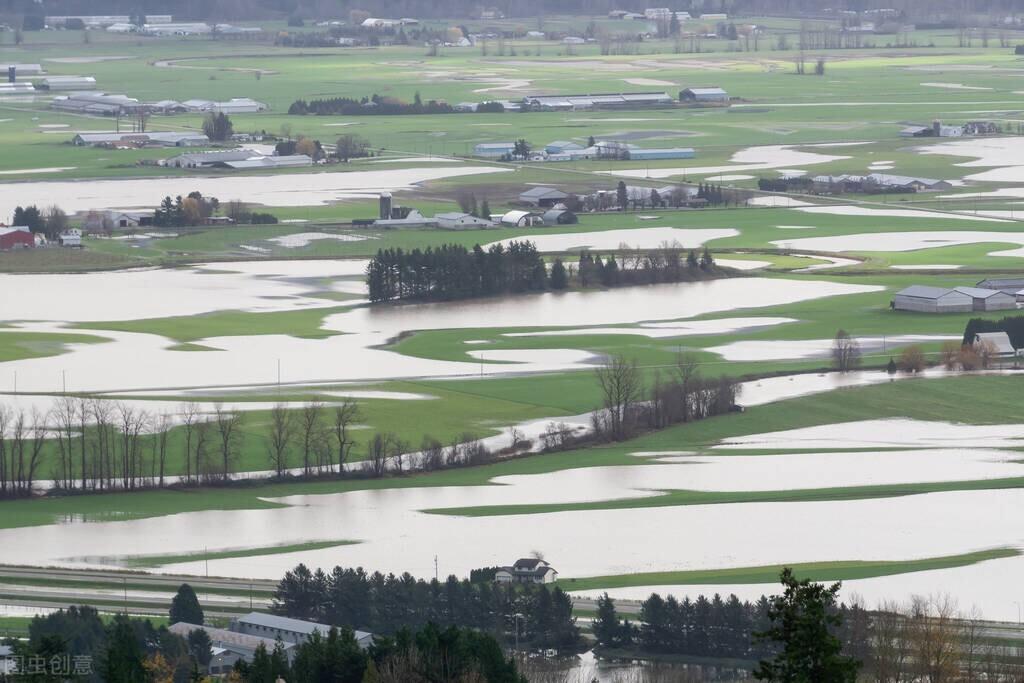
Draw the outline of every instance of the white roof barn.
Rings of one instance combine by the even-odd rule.
[[[330,630],[331,626],[318,623],[259,612],[252,612],[236,619],[231,625],[234,632],[274,639],[280,638],[284,643],[305,643],[316,631],[326,637]],[[356,630],[354,633],[356,641],[363,650],[367,648],[373,643],[373,634],[365,631]]]
[[[937,313],[950,312],[969,312],[974,310],[973,299],[969,294],[961,292],[948,288],[914,285],[897,292],[891,303],[891,307],[896,310]]]
[[[1008,335],[1005,331],[1000,331],[996,332],[983,332],[974,334],[973,346],[977,349],[982,349],[999,357],[1015,357],[1019,354],[1018,350],[1014,348]]]

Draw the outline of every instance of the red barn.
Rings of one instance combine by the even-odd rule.
[[[16,226],[14,227],[0,227],[0,251],[4,251],[19,248],[31,248],[35,246],[35,239],[33,234],[29,228],[24,226]]]

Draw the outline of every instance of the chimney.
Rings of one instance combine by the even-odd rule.
[[[8,82],[12,84],[16,82],[16,66],[10,65],[8,68]]]
[[[386,220],[392,218],[392,195],[388,192],[382,192],[379,197],[379,218]]]
[[[932,130],[933,128],[933,135],[936,137],[941,137],[941,132],[942,126],[941,121],[937,119],[933,121]]]

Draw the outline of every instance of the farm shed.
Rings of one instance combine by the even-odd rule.
[[[976,287],[984,289],[999,290],[1011,294],[1018,294],[1024,287],[1024,278],[995,278],[983,280],[977,283]]]
[[[571,211],[564,209],[550,209],[543,214],[542,219],[545,226],[574,224],[578,223],[578,217]]]
[[[694,87],[681,90],[679,94],[679,98],[680,102],[695,103],[729,104],[729,95],[725,90],[719,87]]]
[[[1016,358],[1019,354],[1018,350],[1014,348],[1010,340],[1007,332],[1003,331],[995,332],[983,332],[975,334],[972,345],[980,353],[988,352],[989,355],[998,358]]]
[[[520,202],[534,206],[543,207],[551,207],[567,199],[568,194],[554,188],[546,187],[535,187],[520,194],[519,197]]]
[[[561,140],[552,142],[545,146],[545,152],[549,154],[564,154],[570,151],[578,150],[582,150],[583,146],[577,143],[570,141],[564,141]]]
[[[541,217],[534,213],[518,210],[512,210],[502,215],[500,219],[500,225],[514,227],[527,227],[535,225],[542,222]]]
[[[479,218],[468,213],[458,212],[448,212],[435,215],[434,219],[440,229],[463,229],[486,228],[493,227],[493,222],[485,218]]]
[[[513,154],[515,150],[515,142],[499,142],[497,143],[481,143],[474,146],[473,152],[474,156],[489,158],[499,158],[504,156]]]
[[[890,306],[895,310],[935,313],[970,312],[973,310],[973,298],[968,294],[952,289],[918,285],[914,285],[897,292]]]
[[[695,151],[691,148],[654,148],[650,149],[638,148],[632,148],[628,150],[628,156],[630,160],[658,160],[681,159],[691,159],[695,157]]]
[[[906,188],[911,188],[917,191],[924,191],[947,190],[952,189],[953,186],[947,181],[936,179],[887,174],[877,173],[872,173],[864,177],[864,180],[869,183],[874,183],[880,186]]]
[[[35,246],[35,238],[29,227],[25,226],[14,226],[12,227],[0,227],[0,251],[6,251],[14,249],[27,248],[31,248]]]
[[[1016,296],[999,290],[986,289],[974,287],[957,287],[954,291],[970,296],[972,299],[973,310],[978,311],[988,311],[1016,309]]]
[[[90,90],[96,88],[96,78],[89,76],[48,76],[40,81],[37,85],[41,88],[53,91],[57,90],[72,91]]]

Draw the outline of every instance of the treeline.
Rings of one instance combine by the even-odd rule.
[[[201,636],[184,638],[171,632],[164,626],[154,627],[150,621],[118,614],[107,623],[93,606],[73,606],[42,616],[35,616],[28,625],[28,640],[12,639],[6,642],[12,649],[13,661],[21,666],[18,673],[10,672],[10,681],[61,681],[74,680],[94,682],[179,681],[197,680],[199,669],[210,661],[210,642],[203,631]]]
[[[368,574],[362,569],[336,567],[328,574],[320,570],[313,572],[301,563],[280,581],[274,595],[273,611],[284,616],[330,624],[343,624],[381,634],[394,634],[406,628],[420,628],[431,623],[444,627],[454,625],[473,628],[492,635],[505,645],[516,642],[531,648],[575,650],[581,646],[580,632],[572,615],[572,600],[563,590],[535,584],[498,584],[489,579],[475,582],[450,576],[445,581],[417,579],[407,573],[398,576],[376,572]]]
[[[248,683],[272,683],[276,681],[330,681],[344,683],[416,682],[421,683],[527,683],[526,678],[519,673],[515,662],[506,656],[495,639],[489,635],[472,629],[453,626],[443,629],[434,624],[428,624],[419,630],[402,629],[392,637],[379,637],[367,651],[361,650],[351,630],[331,628],[326,637],[315,631],[309,640],[297,646],[291,663],[280,642],[270,653],[262,643],[258,645],[251,664],[239,659],[229,680],[239,680]]]
[[[574,287],[617,286],[691,281],[723,276],[725,272],[718,268],[710,251],[706,247],[702,253],[667,244],[655,249],[630,249],[624,244],[618,258],[613,254],[604,257],[583,251],[576,264],[566,264],[561,257],[554,259],[549,269],[533,243],[528,241],[511,241],[506,248],[501,242],[484,250],[478,243],[471,250],[455,243],[404,252],[401,248],[380,250],[368,264],[366,278],[370,301],[375,302],[406,300],[448,300],[527,292],[558,291]]]
[[[380,250],[368,264],[366,278],[370,302],[380,302],[402,300],[445,300],[544,290],[548,287],[548,274],[543,258],[531,241],[511,241],[507,248],[499,242],[485,251],[478,243],[471,251],[462,245],[446,244],[437,248],[417,249],[406,252],[400,248]]]
[[[595,370],[595,376],[601,392],[603,409],[592,414],[592,439],[618,441],[630,438],[643,429],[662,429],[674,424],[700,420],[734,411],[741,386],[734,379],[724,376],[717,378],[705,378],[701,375],[697,361],[689,355],[680,354],[673,369],[667,374],[655,373],[651,387],[645,387],[644,378],[635,360],[628,360],[621,355],[610,358]]]
[[[217,405],[212,414],[201,414],[195,404],[185,404],[174,420],[168,413],[153,414],[126,403],[95,399],[63,397],[50,412],[17,410],[0,405],[0,497],[24,497],[32,495],[37,480],[44,476],[51,477],[54,490],[85,492],[138,489],[166,485],[169,470],[180,469],[182,483],[211,483],[228,481],[243,448],[243,414]],[[177,424],[180,430],[179,437],[172,442],[169,432]]]
[[[417,91],[413,103],[404,102],[393,97],[374,94],[370,97],[364,97],[359,100],[347,97],[307,100],[298,99],[289,106],[288,115],[396,115],[441,114],[454,113],[455,109],[445,102],[432,99],[424,102]]]

